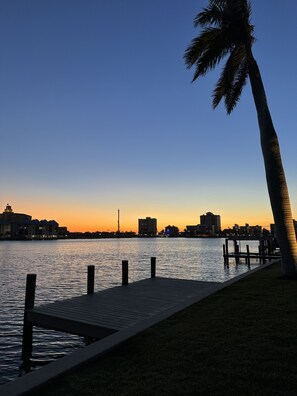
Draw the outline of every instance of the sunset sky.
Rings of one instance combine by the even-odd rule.
[[[256,114],[249,84],[245,88],[240,103],[229,117],[222,104],[214,111],[211,106],[211,93],[222,66],[196,83],[191,84],[193,72],[186,69],[183,59],[184,50],[199,31],[193,27],[193,18],[209,2],[195,0],[125,0],[1,0],[0,5],[0,123],[1,135],[0,212],[9,203],[16,212],[29,214],[38,219],[53,219],[71,231],[117,230],[117,210],[121,209],[121,230],[137,230],[137,219],[148,216],[157,218],[159,231],[170,223],[184,229],[186,225],[199,223],[200,215],[209,211],[221,215],[222,227],[244,224],[268,226],[273,222],[267,190]],[[252,1],[252,21],[255,26],[254,54],[261,70],[272,116],[279,137],[291,200],[293,216],[297,220],[297,86],[296,82],[297,60],[297,2],[292,0],[274,1]]]

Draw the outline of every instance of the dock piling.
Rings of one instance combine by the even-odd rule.
[[[94,289],[95,271],[95,267],[94,265],[90,265],[88,266],[87,279],[87,294],[92,294],[94,293]]]
[[[228,243],[228,239],[225,239],[225,243],[226,259],[226,265],[230,264],[229,263],[229,254]]]
[[[36,283],[36,274],[28,274],[26,280],[26,291],[25,298],[24,317],[23,330],[22,351],[22,355],[21,359],[23,360],[25,366],[30,362],[30,358],[32,354],[33,332],[33,325],[27,321],[27,311],[34,308],[35,295]]]
[[[275,252],[271,245],[271,241],[267,240],[260,240],[260,243],[258,247],[258,252],[253,252],[255,251],[250,252],[249,245],[246,245],[246,252],[241,251],[240,246],[237,240],[233,239],[234,248],[234,252],[228,253],[228,239],[225,240],[225,245],[223,245],[223,249],[224,265],[228,266],[230,258],[234,258],[236,264],[240,264],[242,258],[249,267],[252,260],[258,260],[259,264],[266,263],[268,259],[270,261],[274,259],[279,259],[280,257],[279,253]]]
[[[246,245],[247,253],[247,263],[249,267],[250,265],[250,256],[249,245]]]
[[[128,262],[127,260],[123,260],[122,263],[122,285],[128,285]]]
[[[263,240],[260,241],[261,246],[262,262],[264,264],[266,263],[265,252],[266,247],[265,246],[265,241]]]
[[[272,252],[272,245],[271,240],[267,240],[268,246],[267,245],[268,252],[268,256],[271,256]],[[269,258],[269,263],[271,260],[271,258]]]
[[[156,276],[156,257],[151,257],[151,278],[155,278]]]
[[[239,246],[236,239],[234,239],[234,246],[235,260],[236,264],[239,264],[240,260],[239,254],[240,256],[239,250]]]

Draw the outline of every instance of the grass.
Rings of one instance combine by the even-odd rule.
[[[280,264],[274,264],[197,303],[126,342],[111,352],[97,360],[87,364],[47,384],[32,394],[40,395],[198,395],[297,395],[297,281],[281,279]]]

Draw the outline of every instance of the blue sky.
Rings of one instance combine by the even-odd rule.
[[[159,230],[170,223],[184,228],[186,224],[198,224],[200,214],[210,211],[221,215],[223,226],[246,223],[268,225],[272,220],[265,179],[256,114],[249,84],[245,89],[239,104],[230,117],[222,105],[214,111],[211,107],[211,94],[221,67],[192,85],[192,73],[184,66],[183,53],[191,40],[199,31],[193,27],[193,18],[208,1],[154,0],[149,1],[53,0],[2,0],[0,4],[0,72],[1,184],[0,205],[11,204],[16,212],[30,213],[34,218],[54,219],[73,230],[93,230],[116,229],[117,209],[121,209],[122,229],[137,229],[137,218],[148,216],[157,217]],[[274,123],[279,136],[291,199],[293,215],[297,219],[297,137],[296,133],[297,5],[295,1],[270,2],[253,0],[252,20],[257,40],[254,46],[254,54],[260,67]]]

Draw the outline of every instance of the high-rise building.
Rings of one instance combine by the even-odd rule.
[[[11,238],[19,238],[20,229],[28,225],[32,221],[32,217],[28,215],[20,213],[14,213],[11,206],[7,204],[6,208],[0,216],[0,238],[10,239]]]
[[[19,213],[14,213],[11,206],[8,203],[4,211],[0,216],[0,239],[50,239],[58,237],[58,228],[59,226],[57,222],[53,220],[48,221],[46,220],[32,220],[32,217],[30,215]]]
[[[157,219],[155,218],[147,217],[144,219],[138,219],[138,234],[142,236],[156,236],[157,232]]]
[[[201,215],[200,218],[200,231],[203,231],[203,229],[208,233],[215,234],[221,231],[221,220],[220,215],[215,215],[211,212],[207,212],[205,215]]]

